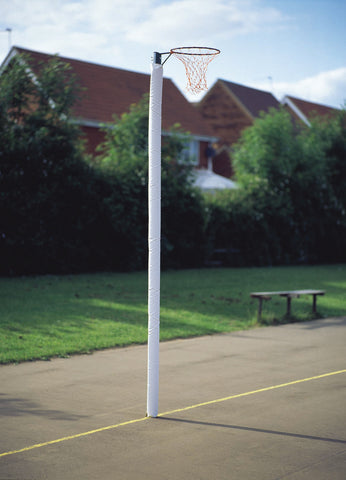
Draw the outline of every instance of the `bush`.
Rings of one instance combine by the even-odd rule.
[[[345,261],[346,257],[346,212],[345,189],[341,186],[344,180],[346,159],[345,110],[327,123],[316,118],[311,128],[297,129],[288,113],[282,110],[264,115],[246,130],[234,149],[233,158],[239,189],[231,192],[221,192],[208,202],[209,220],[207,231],[210,252],[213,248],[227,249],[226,263],[230,265],[264,265]]]
[[[50,64],[37,66],[40,84],[32,82],[25,63],[14,60],[0,78],[0,274],[63,273],[90,271],[146,269],[147,265],[148,177],[147,139],[148,117],[148,100],[147,96],[106,129],[106,139],[96,160],[85,158],[78,128],[68,120],[74,102],[80,93],[67,65],[54,58]],[[333,262],[346,260],[346,129],[345,110],[326,124],[315,119],[311,128],[297,129],[285,111],[274,111],[255,121],[254,125],[246,130],[234,150],[233,161],[240,188],[205,197],[189,181],[191,166],[180,163],[179,158],[188,136],[176,125],[165,139],[162,149],[162,264],[164,268],[200,267],[216,248],[224,251],[225,265],[268,265],[304,262]]]
[[[148,220],[147,201],[147,163],[148,98],[143,99],[107,129],[107,139],[96,162],[85,158],[78,128],[68,121],[73,103],[80,93],[68,66],[55,58],[50,63],[35,65],[35,70],[39,83],[33,82],[27,69],[30,59],[25,57],[19,61],[15,58],[0,78],[0,249],[1,255],[0,274],[13,274],[75,272],[101,270],[129,270],[147,268],[147,224]],[[201,196],[188,184],[189,167],[178,164],[177,159],[187,137],[176,127],[163,146],[162,175],[162,262],[165,267],[197,266],[202,260],[204,227]]]
[[[79,264],[83,249],[83,221],[87,218],[86,229],[95,216],[92,198],[87,198],[90,192],[89,185],[93,176],[90,168],[83,160],[78,128],[65,120],[77,95],[77,89],[67,66],[54,58],[49,64],[37,66],[40,72],[40,84],[34,83],[26,68],[29,61],[26,57],[19,60],[15,57],[7,69],[0,77],[0,211],[1,223],[0,227],[1,273],[34,273],[54,270],[65,271],[68,265],[72,269]]]
[[[136,261],[135,268],[144,268],[147,264],[147,230],[148,214],[147,205],[148,187],[147,183],[148,177],[148,98],[146,94],[139,103],[131,106],[130,110],[119,118],[115,117],[113,125],[105,127],[106,141],[99,147],[100,155],[97,160],[98,167],[109,176],[117,179],[120,189],[126,189],[123,200],[126,209],[128,204],[134,207],[127,217],[129,241],[134,241],[134,250]],[[203,262],[204,246],[204,225],[203,202],[201,193],[190,185],[189,178],[191,167],[187,164],[181,164],[178,160],[188,136],[176,125],[164,139],[162,147],[161,186],[162,207],[161,222],[161,244],[162,266],[166,268],[173,268],[199,266]],[[123,228],[119,225],[116,229]]]

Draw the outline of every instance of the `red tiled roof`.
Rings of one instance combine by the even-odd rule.
[[[333,115],[337,112],[337,109],[327,106],[315,103],[300,99],[287,95],[285,98],[289,99],[303,114],[306,118],[310,118],[315,115],[323,116],[327,116],[329,117]]]
[[[131,104],[139,102],[144,93],[149,92],[150,84],[150,75],[73,59],[58,56],[60,60],[69,64],[77,78],[78,83],[84,90],[81,100],[75,105],[73,110],[76,117],[83,120],[102,123],[111,122],[114,114],[118,116],[128,111]],[[163,83],[162,130],[167,130],[176,123],[180,123],[184,130],[198,136],[213,137],[213,133],[199,113],[187,100],[170,79],[164,78]],[[54,56],[17,47],[12,48],[18,52],[28,55],[33,60],[32,69],[40,62],[46,62]]]
[[[249,112],[253,117],[258,117],[261,111],[267,112],[271,108],[278,108],[280,104],[278,101],[270,92],[264,91],[223,80],[220,80],[237,98]]]

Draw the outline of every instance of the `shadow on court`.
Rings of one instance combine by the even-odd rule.
[[[213,427],[227,428],[229,429],[245,431],[261,433],[291,437],[300,438],[312,440],[341,443],[342,444],[346,444],[346,440],[334,439],[335,438],[318,437],[309,435],[305,435],[287,432],[268,430],[248,427],[246,426],[232,425],[220,424],[208,422],[204,422],[184,419],[174,418],[168,418],[160,417],[161,420],[167,421],[177,422],[181,422],[194,425],[199,425]]]

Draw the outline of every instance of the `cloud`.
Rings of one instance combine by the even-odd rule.
[[[49,53],[58,53],[64,56],[79,58],[99,62],[114,59],[116,55],[121,56],[121,52],[126,50],[122,45],[127,31],[134,28],[139,19],[143,18],[155,0],[142,0],[129,5],[128,0],[75,0],[14,0],[8,1],[0,0],[0,4],[3,15],[3,21],[13,29],[12,39],[13,44]]]
[[[277,9],[266,6],[262,0],[139,0],[132,2],[124,0],[0,0],[0,4],[4,26],[12,27],[12,44],[35,50],[102,63],[140,70],[147,69],[153,50],[167,51],[171,48],[190,44],[214,47],[234,36],[268,27],[273,28],[283,23],[283,16]],[[6,56],[7,39],[3,35],[0,47],[0,55]]]
[[[333,70],[322,72],[314,76],[308,77],[295,82],[282,82],[274,83],[274,93],[281,99],[285,94],[295,96],[306,100],[341,108],[341,103],[346,100],[346,66]]]
[[[127,0],[85,0],[10,0],[0,0],[0,5],[3,10],[2,17],[14,30],[29,31],[42,26],[58,28],[68,34],[74,31],[80,31],[97,32],[101,35],[120,35],[136,27],[136,23],[146,17],[146,13],[152,10],[155,0],[142,0],[131,3]],[[4,10],[1,6],[4,1]]]
[[[0,0],[3,21],[13,29],[13,43],[21,46],[66,55],[66,49],[71,52],[66,56],[71,56],[78,52],[77,58],[94,59],[93,51],[104,49],[113,51],[120,51],[120,45],[128,43],[127,48],[149,47],[168,49],[189,44],[209,46],[238,35],[254,32],[267,27],[276,28],[284,23],[284,16],[278,9],[267,6],[260,0],[139,0],[132,2],[125,0]],[[100,56],[105,56],[103,51]]]
[[[255,0],[246,0],[242,1],[236,0],[216,0],[212,1],[206,0],[177,0],[172,2],[159,5],[151,10],[149,15],[137,24],[136,28],[127,30],[126,36],[128,40],[145,44],[164,44],[168,47],[183,46],[204,39],[230,38],[236,35],[250,33],[267,26],[272,25],[276,26],[284,21],[284,17],[277,9],[266,7]]]

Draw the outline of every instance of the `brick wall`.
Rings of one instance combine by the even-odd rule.
[[[196,107],[200,112],[205,120],[213,130],[215,136],[219,138],[218,145],[219,152],[214,159],[214,172],[227,177],[231,177],[233,173],[228,153],[227,153],[232,144],[238,140],[244,128],[252,125],[253,120],[238,103],[225,89],[218,81],[206,96]]]

